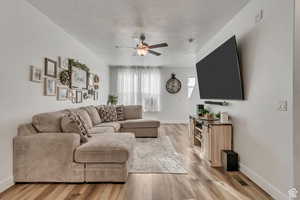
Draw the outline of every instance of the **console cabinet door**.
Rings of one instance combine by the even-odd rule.
[[[211,151],[212,149],[211,156],[211,162],[212,166],[217,167],[221,167],[222,165],[222,161],[221,154],[222,150],[232,150],[232,126],[230,125],[217,126],[219,125],[215,126],[212,126],[210,134],[211,138],[211,147],[212,145]]]
[[[210,142],[209,129],[207,126],[203,126],[203,150],[204,156],[206,160],[211,161],[211,149],[210,151],[211,146]]]

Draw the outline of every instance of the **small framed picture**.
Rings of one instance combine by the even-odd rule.
[[[34,67],[35,66],[30,66],[30,80],[33,82],[41,82],[42,80],[42,69]]]
[[[81,90],[77,90],[76,93],[76,103],[82,103],[83,101],[83,92]]]
[[[94,101],[97,101],[99,98],[98,91],[94,91]]]
[[[93,87],[94,85],[94,74],[90,73],[88,75],[88,85],[89,87]]]
[[[71,99],[71,102],[75,104],[76,102],[76,90],[72,89],[69,89],[69,92],[68,97],[70,101]]]
[[[56,80],[54,79],[49,78],[45,78],[45,86],[44,84],[45,90],[45,95],[48,96],[56,96],[56,86],[57,88]]]
[[[66,101],[68,99],[69,91],[67,87],[63,87],[59,86],[61,87],[57,87],[57,100],[60,101]]]
[[[52,77],[52,78],[56,78],[57,76],[57,62],[48,58],[45,58],[45,76]]]

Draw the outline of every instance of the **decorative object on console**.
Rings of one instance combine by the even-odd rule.
[[[56,80],[51,78],[45,78],[45,86],[44,84],[45,94],[47,96],[55,96],[56,94]]]
[[[197,107],[197,115],[199,116],[203,116],[204,106],[203,104],[198,104]]]
[[[110,95],[108,96],[107,105],[116,105],[118,102],[118,97],[113,95]]]
[[[69,86],[70,84],[71,78],[69,70],[62,70],[64,71],[60,72],[59,77],[59,79],[62,85],[64,85]]]
[[[33,67],[35,66],[30,66],[30,80],[33,82],[41,82],[42,80],[42,70],[39,68]]]
[[[223,123],[225,123],[229,121],[229,116],[227,112],[222,112],[220,115],[220,121]]]
[[[83,101],[83,92],[80,90],[76,90],[76,103],[82,103]]]
[[[56,78],[57,76],[57,62],[48,58],[45,58],[45,76],[52,77],[52,78]]]
[[[174,94],[178,93],[181,89],[181,81],[176,78],[176,74],[172,73],[171,76],[171,78],[167,81],[166,86],[167,91],[172,94]]]
[[[75,59],[69,59],[69,70],[71,74],[71,78],[70,85],[71,88],[88,89],[88,79],[89,69],[86,65],[74,60]]]
[[[68,99],[69,89],[67,87],[63,87],[59,86],[61,87],[57,87],[57,100],[60,101],[65,101]]]

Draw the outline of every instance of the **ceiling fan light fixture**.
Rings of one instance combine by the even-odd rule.
[[[140,56],[145,56],[148,52],[148,47],[146,45],[140,44],[139,44],[137,48],[137,54]]]

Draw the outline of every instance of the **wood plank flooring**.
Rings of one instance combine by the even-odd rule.
[[[272,198],[245,176],[241,173],[237,172],[231,173],[225,172],[221,169],[210,168],[199,156],[199,149],[191,144],[191,140],[188,135],[188,126],[183,124],[163,124],[160,129],[160,134],[170,136],[173,144],[178,152],[183,154],[185,158],[185,166],[188,171],[188,175],[160,174],[130,174],[127,184],[109,184],[105,183],[93,184],[17,184],[0,194],[0,199],[11,200],[270,200]]]

